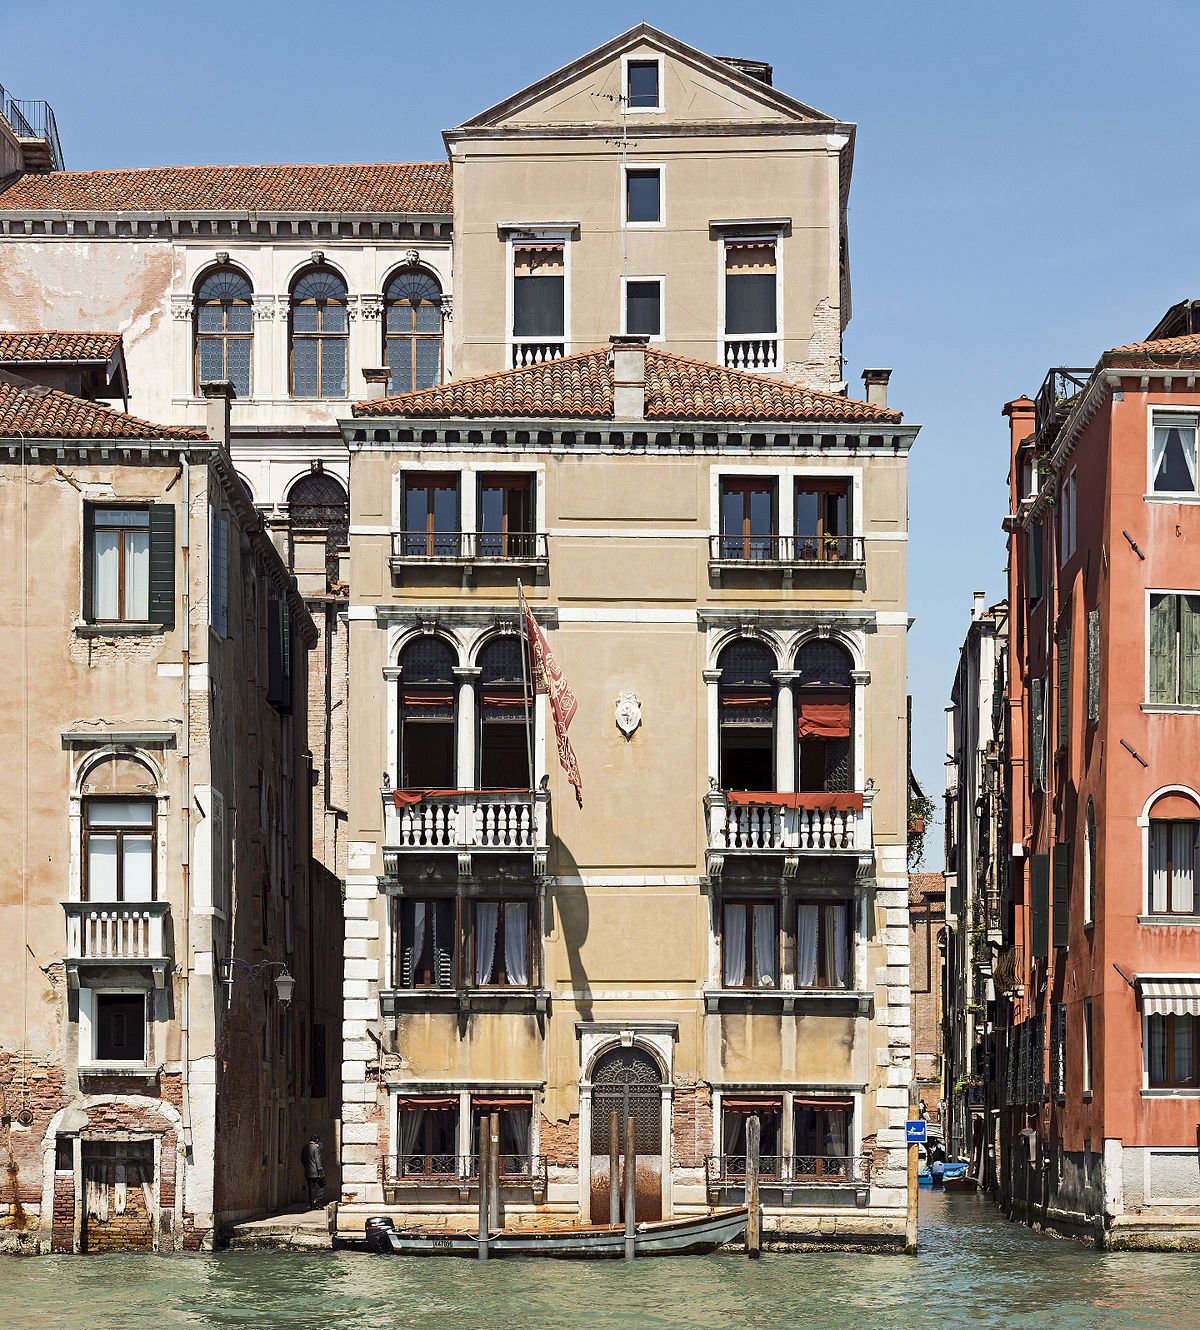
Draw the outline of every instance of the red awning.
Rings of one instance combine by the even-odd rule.
[[[505,688],[485,689],[480,691],[480,704],[483,709],[497,709],[508,710],[523,708],[525,698],[520,686]]]
[[[793,1108],[834,1109],[851,1111],[854,1105],[852,1099],[835,1098],[803,1097],[798,1095],[793,1097]]]
[[[863,807],[863,797],[861,793],[851,792],[800,792],[794,793],[778,792],[726,791],[728,803],[737,805],[760,804],[780,807],[817,810],[861,811]]]
[[[392,791],[393,802],[395,807],[402,810],[420,803],[429,798],[452,798],[463,800],[476,796],[522,794],[531,793],[526,789],[513,787],[476,790],[445,788],[396,789]]]
[[[530,1096],[490,1097],[472,1095],[471,1103],[473,1109],[484,1111],[508,1111],[521,1110],[530,1111],[532,1107],[532,1100]]]
[[[848,695],[835,693],[801,693],[798,697],[798,738],[849,738],[851,731],[851,702]]]
[[[778,1098],[751,1099],[747,1098],[728,1098],[722,1098],[721,1105],[722,1111],[750,1114],[778,1113],[782,1111],[782,1101]]]
[[[417,1111],[454,1109],[458,1107],[458,1097],[454,1095],[429,1095],[425,1096],[400,1096],[397,1100],[397,1108],[402,1111]]]
[[[770,690],[740,690],[736,692],[730,690],[722,689],[720,695],[721,707],[751,708],[769,708],[773,702],[773,696]]]
[[[449,688],[409,686],[401,691],[401,700],[404,706],[417,708],[453,706],[455,699],[454,689]]]

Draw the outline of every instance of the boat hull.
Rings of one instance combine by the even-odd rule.
[[[565,1259],[617,1259],[625,1256],[625,1234],[622,1226],[595,1226],[570,1228],[496,1230],[489,1236],[488,1251],[490,1257],[543,1257]],[[648,1223],[637,1226],[634,1236],[635,1257],[698,1254],[710,1251],[743,1235],[748,1218],[745,1206],[693,1218]],[[389,1230],[387,1236],[391,1252],[404,1255],[453,1255],[477,1258],[480,1246],[476,1234],[469,1231],[411,1228]]]

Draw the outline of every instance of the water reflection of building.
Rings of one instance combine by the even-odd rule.
[[[343,1234],[356,1234],[369,1214],[474,1223],[478,1118],[499,1112],[507,1221],[607,1219],[610,1113],[635,1122],[639,1217],[686,1213],[743,1194],[747,1118],[762,1119],[768,1229],[794,1238],[883,1245],[903,1242],[903,1122],[911,1073],[906,845],[904,536],[906,456],[916,431],[886,406],[887,371],[871,372],[866,403],[846,398],[838,358],[849,293],[842,238],[852,130],[775,91],[763,66],[714,59],[641,27],[450,132],[460,292],[451,355],[474,378],[359,406],[344,427],[351,454],[351,841],[348,879]],[[535,706],[530,768],[516,612],[518,578],[580,701],[571,733],[585,780],[581,812],[549,746],[544,698]]]
[[[1012,856],[1002,918],[1005,945],[993,969],[1003,1041],[993,1087],[1002,1122],[999,1193],[1010,1211],[1107,1246],[1194,1247],[1200,1232],[1200,1187],[1196,1167],[1196,1097],[1200,1090],[1200,911],[1193,887],[1200,828],[1200,785],[1196,778],[1196,714],[1200,707],[1200,601],[1193,545],[1200,534],[1197,475],[1198,350],[1196,306],[1188,302],[1169,311],[1147,341],[1105,352],[1093,369],[1051,369],[1035,402],[1020,397],[1005,408],[1011,424],[1009,547],[1008,819]]]

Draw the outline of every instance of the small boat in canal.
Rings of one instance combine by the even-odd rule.
[[[623,1224],[541,1228],[503,1228],[489,1231],[487,1243],[488,1256],[509,1256],[596,1259],[625,1257],[627,1240]],[[633,1229],[635,1257],[701,1254],[740,1238],[747,1227],[748,1210],[744,1205],[689,1218],[641,1223]],[[477,1257],[481,1248],[478,1234],[470,1230],[435,1229],[426,1227],[396,1228],[390,1219],[381,1217],[366,1221],[367,1245],[375,1252],[409,1255],[450,1255]]]

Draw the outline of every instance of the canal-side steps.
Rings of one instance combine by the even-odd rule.
[[[290,1250],[299,1251],[332,1250],[336,1205],[331,1203],[324,1208],[309,1210],[298,1206],[271,1216],[242,1222],[231,1227],[226,1233],[224,1245],[233,1250]]]

